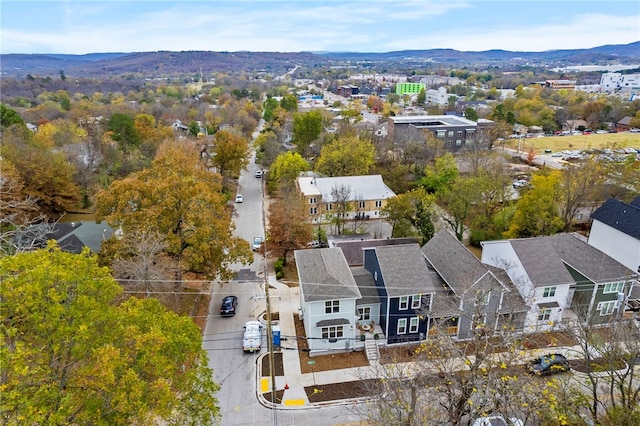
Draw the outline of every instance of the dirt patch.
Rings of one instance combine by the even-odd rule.
[[[379,392],[379,379],[366,379],[364,380],[311,386],[304,388],[310,403],[314,403],[344,399],[357,398],[377,395]]]
[[[523,349],[540,349],[551,348],[559,346],[572,346],[576,344],[576,340],[568,334],[560,332],[550,332],[548,333],[541,333],[524,335],[521,339],[515,342],[516,346]],[[415,361],[423,350],[417,351],[425,345],[427,346],[436,342],[427,340],[422,343],[387,347],[380,347],[380,359],[383,364]],[[472,355],[478,352],[493,353],[508,351],[508,347],[497,337],[478,342],[472,341],[462,341],[454,343],[458,346],[458,350],[466,355]],[[477,347],[477,345],[482,345],[482,347]]]
[[[570,360],[570,367],[574,370],[583,373],[592,373],[608,371],[613,371],[625,369],[627,365],[624,361],[620,360],[613,360],[602,358],[591,360],[590,364],[584,359]]]
[[[298,350],[301,368],[301,373],[309,373],[365,366],[370,365],[363,350],[361,351],[344,352],[310,357],[303,322],[296,318],[295,322]],[[310,360],[313,364],[309,364]]]
[[[263,393],[264,398],[268,401],[274,403],[281,404],[284,393],[284,390],[277,390],[272,394],[271,390],[270,392]]]
[[[283,357],[281,352],[276,352],[273,354],[274,360],[274,373],[273,371],[274,376],[284,376]],[[262,377],[271,377],[270,364],[270,357],[267,355],[262,358]]]

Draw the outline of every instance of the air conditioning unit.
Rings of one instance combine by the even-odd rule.
[[[300,309],[299,307],[298,312],[299,320],[302,321],[303,321],[304,317],[304,313],[301,307]]]

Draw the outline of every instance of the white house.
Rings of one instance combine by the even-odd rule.
[[[335,350],[340,351],[351,350],[356,343],[357,328],[356,323],[360,318],[356,306],[356,301],[361,298],[361,293],[340,248],[325,248],[323,249],[295,250],[294,254],[299,277],[300,289],[300,309],[299,313],[303,321],[309,349],[311,354]]]
[[[602,206],[592,213],[593,222],[587,243],[605,253],[633,271],[640,272],[640,196],[628,204],[613,198],[606,201]]]
[[[546,263],[547,258],[554,258],[555,250],[550,239],[545,238],[529,238],[525,239],[490,241],[482,242],[482,263],[495,266],[505,270],[520,293],[525,302],[530,308],[526,316],[524,324],[524,332],[546,331],[553,328],[553,324],[562,320],[565,309],[569,307],[571,302],[570,291],[575,281],[560,259],[555,255],[556,262]]]
[[[633,286],[637,283],[638,275],[605,253],[586,243],[582,238],[570,233],[561,233],[552,236],[509,240],[483,242],[482,262],[503,268],[515,284],[529,309],[525,323],[525,331],[549,330],[556,324],[566,318],[567,311],[571,310],[574,315],[569,319],[593,322],[606,322],[614,315],[620,313],[623,307],[622,301],[630,296]]]

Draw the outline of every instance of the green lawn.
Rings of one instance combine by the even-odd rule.
[[[553,152],[575,149],[587,149],[608,148],[612,149],[629,147],[640,148],[640,133],[621,132],[617,133],[579,135],[526,138],[522,140],[521,150],[528,151],[533,148],[536,154],[542,154],[545,149],[549,149]],[[512,148],[517,148],[517,140],[513,139],[509,139],[505,141],[505,147]],[[498,147],[500,142],[496,142]]]

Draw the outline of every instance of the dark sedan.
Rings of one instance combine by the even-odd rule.
[[[237,301],[237,296],[227,296],[223,298],[222,305],[220,311],[221,316],[231,316],[235,315],[236,311]]]
[[[547,354],[531,360],[527,366],[528,371],[532,374],[541,375],[549,375],[569,371],[570,369],[569,360],[564,356],[560,354]]]

